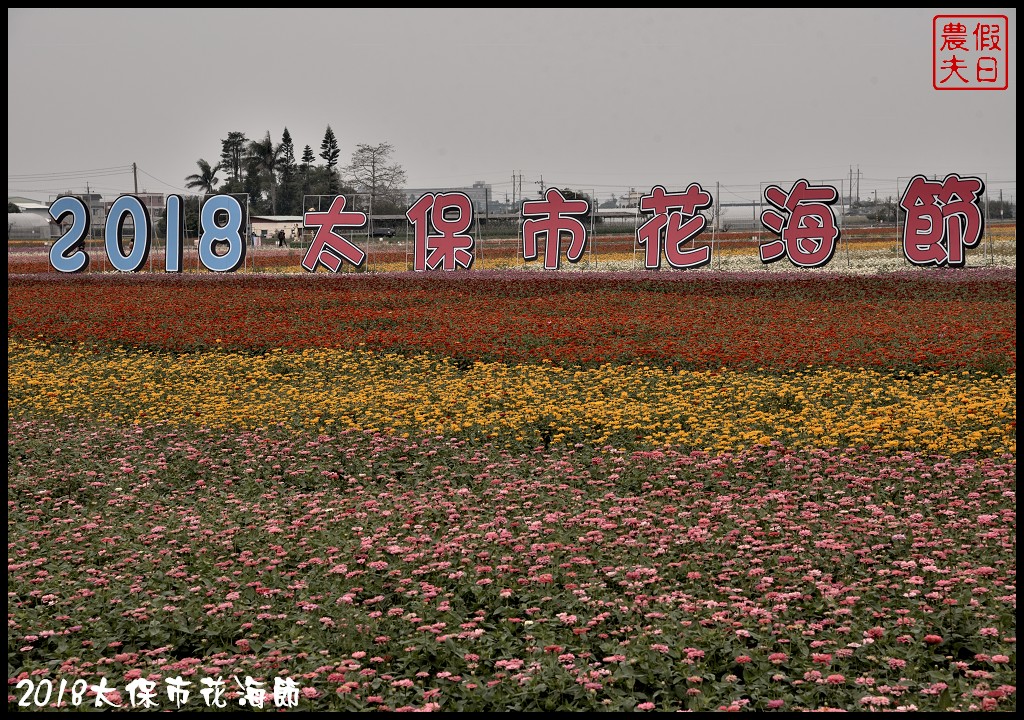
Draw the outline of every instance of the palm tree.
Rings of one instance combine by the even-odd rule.
[[[282,146],[274,144],[268,130],[263,140],[250,142],[249,148],[249,157],[254,168],[269,175],[272,214],[277,215],[276,180],[276,174],[282,163]]]
[[[189,189],[198,190],[209,196],[215,193],[215,187],[219,181],[215,174],[221,169],[220,165],[211,166],[209,162],[202,158],[197,161],[199,169],[199,173],[190,175],[185,178],[185,184]]]

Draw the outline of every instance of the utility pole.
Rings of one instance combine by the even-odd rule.
[[[716,205],[715,210],[715,221],[714,230],[717,234],[720,228],[721,203],[720,196],[720,182],[716,180],[716,186],[715,201]]]
[[[861,172],[858,164],[857,173],[856,196],[858,203],[860,198],[860,186]]]
[[[135,195],[138,195],[137,169],[137,165],[133,162],[132,166],[133,170],[134,190]]]
[[[536,185],[537,183],[540,187],[540,196],[543,197],[544,195],[545,189],[545,185],[543,180],[543,176],[541,174],[540,179],[540,180],[535,182]]]

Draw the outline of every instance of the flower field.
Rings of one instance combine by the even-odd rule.
[[[245,678],[272,691],[276,677],[300,686],[297,710],[577,711],[624,710],[1015,710],[1016,269],[976,268],[849,274],[830,272],[528,272],[179,275],[15,273],[8,258],[8,569],[9,708],[20,710],[18,682],[100,681],[119,690],[106,697],[131,710],[130,682],[158,685],[157,709],[176,709],[165,689],[169,680],[192,683],[188,709],[206,710],[200,691],[222,677],[226,709],[239,708]],[[91,689],[81,707],[97,710]]]
[[[900,231],[891,227],[849,227],[844,228],[831,267],[846,273],[868,273],[907,269],[911,267],[902,254]],[[762,264],[757,247],[771,236],[767,231],[759,228],[754,230],[705,233],[694,241],[693,247],[710,246],[712,255],[711,268],[720,271],[750,271],[785,272],[793,267],[787,262]],[[644,248],[636,243],[635,232],[624,231],[617,234],[590,234],[587,248],[578,263],[562,262],[563,271],[613,271],[644,270]],[[413,271],[413,232],[410,225],[394,239],[384,240],[354,236],[350,238],[368,253],[363,268],[343,265],[342,273]],[[523,242],[520,237],[489,237],[477,239],[472,271],[541,269],[542,260],[526,262],[523,258]],[[309,242],[296,242],[290,247],[263,246],[247,248],[246,259],[237,273],[306,274],[301,265]],[[1016,266],[1016,223],[997,220],[986,225],[985,239],[967,259],[969,267]],[[56,273],[49,263],[48,246],[38,241],[9,241],[8,274]],[[108,273],[112,270],[101,239],[83,241],[91,259],[88,272]],[[194,238],[184,243],[182,268],[185,273],[207,274],[200,264]],[[162,273],[165,261],[164,245],[155,241],[147,263],[139,271],[143,273]]]

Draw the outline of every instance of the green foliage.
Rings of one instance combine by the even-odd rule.
[[[226,433],[159,423],[122,426],[65,418],[8,422],[8,677],[107,678],[123,691],[130,671],[173,678],[192,668],[224,678],[291,676],[312,693],[301,696],[298,709],[316,711],[421,708],[454,711],[665,711],[866,709],[970,710],[983,697],[989,709],[1015,710],[1015,617],[1012,590],[1013,462],[942,461],[908,454],[793,452],[775,448],[730,456],[479,444],[424,435],[405,439],[367,432],[310,433],[281,426]]]
[[[562,195],[568,200],[584,200],[588,202],[588,207],[587,212],[582,216],[589,219],[597,206],[594,199],[589,194],[580,192],[568,188],[560,189]]]
[[[268,130],[263,139],[250,142],[248,150],[248,161],[250,169],[249,175],[258,182],[247,188],[256,210],[261,213],[269,210],[270,214],[277,215],[277,175],[283,168],[283,162],[282,158],[283,146],[272,141]],[[265,201],[265,197],[262,191],[263,187],[268,188],[269,206]]]
[[[891,200],[887,200],[886,202],[875,205],[869,210],[865,214],[868,219],[879,223],[892,224],[896,223],[898,209],[897,205]]]
[[[321,151],[319,156],[325,161],[328,185],[327,190],[329,194],[336,192],[337,187],[336,176],[336,169],[340,152],[339,144],[332,129],[329,124],[326,129],[324,137],[321,144]]]
[[[220,166],[229,174],[231,180],[238,182],[241,178],[248,140],[245,134],[239,131],[232,131],[221,141],[222,149]]]
[[[295,141],[287,128],[283,131],[280,144],[273,143],[269,131],[259,140],[249,140],[243,132],[232,131],[221,142],[222,149],[220,161],[216,166],[203,159],[198,160],[199,172],[185,178],[186,187],[207,194],[219,193],[248,195],[251,211],[258,214],[300,215],[304,212],[303,197],[313,195],[366,195],[368,208],[370,196],[375,213],[399,213],[405,210],[400,191],[405,182],[405,173],[401,165],[389,161],[394,148],[387,142],[374,145],[360,144],[353,153],[352,162],[345,170],[352,177],[350,182],[344,179],[338,165],[340,146],[333,130],[328,124],[321,143],[319,157],[325,162],[316,165],[317,156],[310,145],[305,145],[297,162]],[[226,178],[215,177],[218,172],[224,173]]]
[[[211,165],[207,160],[200,158],[197,162],[199,169],[198,173],[190,175],[185,178],[185,183],[187,188],[199,191],[204,194],[213,194],[217,191],[216,186],[219,181],[216,175],[221,168],[220,165]]]
[[[986,214],[987,219],[992,220],[1015,219],[1015,213],[1016,207],[1015,203],[1003,200],[991,199],[982,206]]]

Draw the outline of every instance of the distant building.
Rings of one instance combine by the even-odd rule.
[[[48,242],[52,236],[52,228],[55,224],[49,219],[33,213],[23,212],[19,213],[8,213],[8,240],[36,240]]]
[[[405,188],[400,191],[404,204],[410,208],[419,198],[428,193],[438,193],[459,192],[468,196],[472,203],[474,214],[479,215],[493,214],[499,211],[497,200],[493,197],[491,185],[482,181],[476,181],[469,187],[424,188],[420,189],[412,188]]]
[[[303,216],[261,215],[250,215],[250,222],[252,230],[260,239],[262,245],[277,242],[276,237],[280,230],[284,230],[286,241],[290,243],[301,237],[304,220]]]
[[[643,224],[649,216],[641,216],[637,207],[616,207],[612,208],[597,208],[594,212],[596,218],[602,223],[622,225],[629,225],[636,227]]]
[[[617,206],[620,208],[634,208],[638,207],[641,199],[645,194],[644,192],[638,191],[634,188],[630,188],[628,192],[617,199]]]
[[[151,225],[155,226],[166,214],[166,195],[159,193],[151,193],[142,192],[138,193],[127,193],[137,198],[146,207]],[[122,227],[122,233],[134,233],[134,222],[130,214],[126,214]],[[116,198],[102,201],[104,225]],[[96,223],[95,218],[91,222]]]
[[[25,237],[14,237],[12,233],[11,216],[33,217],[43,221],[48,233],[45,237],[58,237],[60,233],[59,228],[53,221],[49,213],[49,204],[44,202],[29,198],[14,196],[8,198],[8,202],[18,207],[20,213],[9,213],[9,239],[35,239],[40,225],[24,219],[17,221],[18,227],[17,234],[30,233]],[[28,231],[29,225],[33,226],[34,230]]]
[[[159,218],[163,217],[166,210],[166,195],[159,193],[153,193],[139,192],[141,193],[129,193],[138,198],[148,210],[150,220],[154,222]],[[110,209],[116,199],[103,201],[104,217],[109,214]]]
[[[46,219],[50,219],[49,210],[49,204],[44,202],[28,198],[20,197],[8,197],[8,203],[17,206],[21,214],[32,214]]]
[[[106,221],[106,207],[104,203],[102,195],[95,193],[70,193],[81,199],[88,209],[90,220],[90,237],[95,238],[104,238]]]
[[[45,203],[43,203],[37,199],[35,199],[19,196],[8,196],[8,203],[13,204],[21,208],[26,205],[41,205],[45,206]]]

